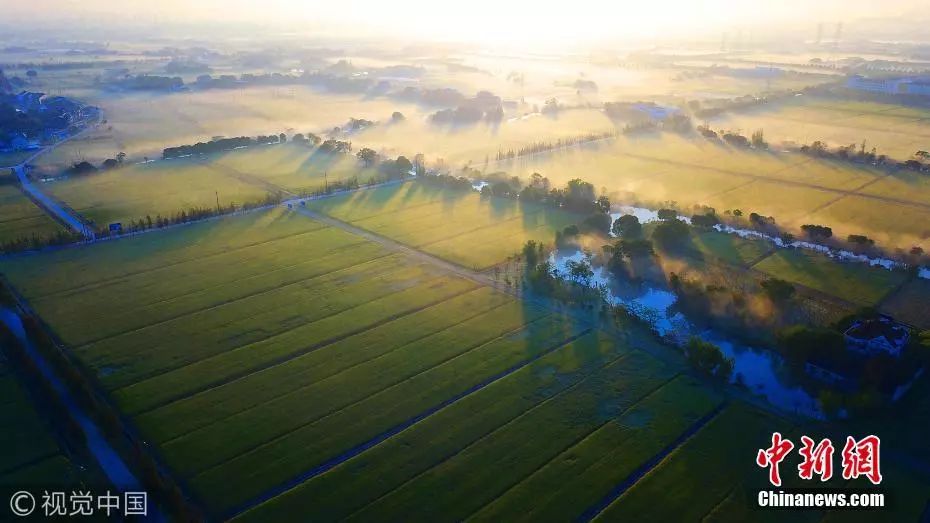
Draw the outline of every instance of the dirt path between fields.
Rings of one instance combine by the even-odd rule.
[[[372,232],[320,213],[299,206],[295,211],[315,220],[340,229],[386,247],[394,251],[403,253],[419,261],[431,264],[456,275],[483,285],[489,286],[507,293],[518,298],[523,298],[522,293],[518,290],[508,286],[502,286],[499,282],[488,276],[465,267],[445,260],[417,249]]]

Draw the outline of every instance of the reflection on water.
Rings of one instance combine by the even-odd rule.
[[[753,392],[779,408],[811,417],[823,418],[818,402],[802,388],[791,383],[780,356],[770,351],[751,348],[732,341],[722,334],[712,329],[700,330],[681,312],[674,309],[678,298],[672,291],[650,284],[635,284],[616,280],[602,267],[592,267],[593,276],[588,283],[591,287],[605,289],[607,301],[613,305],[621,306],[640,319],[649,323],[659,335],[679,346],[683,346],[694,335],[718,346],[724,354],[734,362],[732,381],[741,383]],[[580,250],[554,252],[549,259],[558,278],[569,280],[569,262],[590,261],[591,255]]]

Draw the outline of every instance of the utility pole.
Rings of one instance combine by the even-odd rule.
[[[217,213],[219,213],[220,209],[220,207],[218,195],[218,191],[215,191],[216,201],[216,205]]]

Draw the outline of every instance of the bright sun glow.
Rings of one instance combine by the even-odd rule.
[[[184,0],[125,0],[118,2],[119,10],[114,13],[115,0],[39,0],[46,10],[62,17],[77,17],[82,20],[94,20],[105,14],[107,18],[124,17],[133,22],[243,22],[280,25],[290,31],[361,38],[389,36],[447,41],[470,41],[488,45],[548,47],[567,47],[599,41],[619,42],[646,39],[717,35],[724,31],[752,33],[769,31],[776,23],[800,19],[833,22],[851,13],[869,13],[875,6],[875,0],[781,0],[777,2],[748,2],[737,0],[582,0],[554,2],[543,0],[478,0],[456,1],[428,0],[345,0],[341,2],[324,2],[316,0],[205,0],[195,3]],[[890,0],[881,4],[885,13],[904,12],[919,5],[919,0]],[[4,13],[27,21],[37,13],[29,4],[11,4]]]

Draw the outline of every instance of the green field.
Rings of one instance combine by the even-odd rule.
[[[72,488],[79,486],[86,473],[80,471],[63,449],[43,413],[37,410],[26,390],[15,376],[4,356],[0,353],[0,419],[4,428],[0,433],[0,487],[12,489],[40,486],[47,488],[55,487]]]
[[[325,93],[307,86],[264,87],[260,86],[226,90],[211,90],[169,94],[161,93],[118,92],[95,85],[73,92],[78,99],[102,108],[108,123],[36,159],[37,167],[48,174],[56,174],[76,160],[86,159],[96,165],[124,150],[131,160],[140,161],[145,157],[160,158],[164,147],[207,141],[216,136],[253,136],[265,134],[321,132],[346,123],[350,117],[381,121],[388,120],[394,110],[413,116],[419,111],[415,105],[386,98],[376,99]]]
[[[354,155],[336,155],[326,154],[302,145],[294,144],[254,147],[213,155],[204,163],[212,169],[232,175],[261,181],[286,191],[297,193],[312,192],[323,189],[325,184],[347,181],[354,178],[363,184],[371,178],[379,179],[384,176],[375,169],[365,169]]]
[[[285,133],[289,135],[310,132],[321,135],[346,124],[349,118],[367,119],[379,123],[369,129],[350,135],[348,139],[374,148],[392,156],[423,153],[431,160],[443,159],[455,165],[468,161],[481,161],[503,149],[537,141],[558,139],[586,133],[612,131],[616,126],[599,108],[579,109],[549,116],[534,112],[531,117],[523,118],[524,113],[533,113],[533,107],[527,104],[500,122],[450,128],[432,124],[427,118],[438,108],[413,103],[396,97],[338,94],[303,85],[241,87],[234,90],[194,90],[182,93],[147,93],[115,92],[93,84],[68,94],[103,110],[108,122],[36,159],[37,166],[44,174],[55,175],[74,162],[86,159],[97,164],[123,150],[135,162],[144,158],[159,158],[164,147],[207,141],[216,136],[250,136]],[[463,95],[472,96],[487,85],[462,85]],[[393,111],[400,111],[407,118],[402,122],[391,122]],[[450,87],[447,74],[434,87]]]
[[[578,176],[608,193],[615,202],[638,203],[659,207],[673,203],[683,210],[697,204],[709,206],[719,211],[741,209],[746,217],[752,212],[774,217],[778,226],[796,233],[803,224],[815,223],[831,226],[838,238],[853,234],[867,234],[885,248],[923,246],[928,249],[930,181],[924,176],[902,172],[889,173],[852,165],[813,159],[805,155],[741,150],[710,142],[696,135],[685,137],[665,133],[660,135],[623,137],[613,141],[491,164],[489,171],[502,170],[525,179],[535,172],[548,177],[555,186]]]
[[[280,207],[121,240],[3,260],[0,268],[127,416],[210,517],[262,521],[301,518],[316,520],[478,519],[495,521],[553,516],[566,520],[593,514],[651,513],[643,501],[674,482],[691,482],[658,508],[664,513],[713,514],[743,513],[746,503],[732,494],[754,470],[750,451],[735,453],[721,442],[722,434],[745,433],[740,444],[750,450],[764,444],[770,430],[787,430],[785,421],[736,402],[725,409],[722,395],[689,375],[677,356],[637,326],[609,335],[578,319],[451,274],[441,266],[394,251]],[[431,246],[487,230],[495,238],[508,229],[523,242],[526,224],[539,223],[516,204],[407,183],[312,202],[319,209],[405,242]],[[735,244],[709,233],[695,236],[699,252],[745,264],[763,251],[754,242]],[[733,468],[710,482],[685,474],[696,463]],[[907,479],[905,487],[922,493],[920,479]]]
[[[34,235],[44,236],[65,230],[64,228],[26,197],[18,187],[10,183],[2,183],[0,187],[0,243],[7,241],[30,237]]]
[[[816,97],[797,97],[790,101],[767,105],[751,111],[727,114],[713,119],[710,123],[713,128],[719,128],[752,130],[761,128],[773,140],[791,140],[801,143],[808,143],[815,140],[825,141],[833,146],[854,144],[859,145],[865,140],[867,148],[877,147],[877,154],[885,154],[898,159],[907,159],[918,150],[926,150],[930,142],[930,131],[926,125],[926,120],[930,115],[928,109],[875,102],[834,100]]]
[[[214,511],[223,512],[455,395],[459,395],[563,346],[588,330],[575,322],[378,247],[294,213],[274,209],[127,240],[6,261],[3,270],[152,442],[159,444],[168,463]]]
[[[642,332],[612,338],[575,319],[508,296],[281,208],[113,242],[3,261],[4,272],[130,418],[211,515],[229,515],[271,497],[247,516],[288,509],[296,502],[307,516],[334,514],[403,513],[419,505],[426,515],[441,511],[465,516],[490,504],[585,437],[629,438],[630,453],[623,460],[626,471],[646,461],[662,442],[668,443],[721,399],[681,373],[681,364],[653,357],[641,349],[657,345]],[[321,466],[331,468],[278,499],[273,494],[289,481]],[[470,495],[418,497],[417,492],[438,492],[447,484],[459,484]],[[357,459],[382,472],[363,476],[354,475]],[[323,484],[323,492],[355,491],[354,498],[311,494]],[[509,460],[506,475],[484,465]],[[597,483],[605,492],[623,472]],[[462,473],[483,470],[463,483]],[[615,434],[614,423],[633,432]]]
[[[848,262],[843,263],[821,254],[800,249],[777,250],[752,267],[773,277],[797,283],[827,294],[864,306],[872,306],[887,295],[907,278],[907,274],[900,270],[892,271],[862,263]]]
[[[930,329],[930,307],[927,307],[927,301],[930,294],[930,280],[922,278],[915,278],[904,285],[896,292],[887,297],[882,303],[882,309],[896,318],[924,330]]]
[[[215,207],[218,200],[221,205],[259,200],[276,190],[258,181],[210,167],[191,159],[176,159],[137,165],[130,165],[104,172],[58,180],[41,185],[41,189],[68,205],[84,217],[102,227],[112,222],[124,222],[158,216],[172,216],[176,213],[194,207]]]
[[[549,243],[553,240],[555,231],[583,220],[583,216],[534,204],[525,204],[503,198],[483,197],[471,192],[456,192],[439,189],[415,182],[397,186],[385,187],[309,202],[307,207],[467,267],[481,269],[497,264],[518,253],[527,240],[534,240]]]
[[[25,161],[30,157],[35,154],[35,150],[26,150],[22,151],[0,152],[0,168],[9,167],[19,164]]]
[[[675,259],[687,258],[687,261],[706,262],[714,262],[743,267],[748,267],[773,250],[773,245],[764,240],[744,238],[734,234],[730,234],[713,230],[704,230],[692,227],[689,241],[682,244],[680,249],[672,251],[663,251],[662,255]],[[651,236],[653,230],[658,223],[654,222],[645,225],[643,233],[645,237]]]

